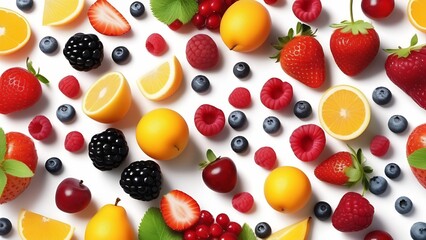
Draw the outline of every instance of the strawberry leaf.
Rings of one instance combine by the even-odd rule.
[[[159,208],[151,207],[145,213],[139,226],[138,233],[138,240],[150,240],[154,239],[163,240],[181,240],[182,238],[181,233],[175,231],[169,228],[165,223]]]
[[[0,129],[0,164],[4,159],[4,157],[6,153],[6,136],[3,129],[1,127]]]
[[[362,175],[360,169],[351,167],[347,167],[344,171],[346,176],[348,176],[348,182],[353,182],[355,183],[359,181]]]
[[[7,182],[7,177],[3,170],[0,169],[0,198],[6,186]]]
[[[34,174],[28,166],[24,163],[20,161],[12,159],[8,159],[3,161],[2,166],[3,172],[13,176],[23,178],[28,177],[32,177]]]
[[[34,76],[36,73],[36,72],[33,66],[32,65],[32,60],[31,62],[27,56],[26,62],[26,66],[29,72],[31,72]]]
[[[239,235],[238,236],[238,240],[257,240],[257,239],[253,231],[247,223],[244,223],[242,227],[242,229]]]
[[[413,167],[420,169],[425,169],[426,171],[426,148],[421,148],[411,153],[408,157],[408,161],[410,166]]]
[[[150,3],[151,9],[153,14],[159,21],[164,23],[168,25],[177,19],[178,19],[184,24],[188,23],[192,18],[198,10],[198,4],[196,0],[151,0]]]

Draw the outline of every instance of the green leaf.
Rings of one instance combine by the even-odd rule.
[[[416,34],[411,38],[410,45],[411,46],[415,46],[418,42],[418,38]]]
[[[256,236],[255,236],[254,232],[251,228],[247,223],[244,223],[242,227],[242,229],[238,237],[238,240],[257,240]]]
[[[0,164],[4,159],[4,157],[6,153],[6,136],[3,129],[1,127],[0,129]]]
[[[363,168],[365,173],[367,173],[368,174],[373,172],[373,171],[372,167],[368,166],[364,166]]]
[[[348,182],[353,182],[355,183],[359,181],[361,177],[362,173],[361,172],[358,168],[348,167],[344,170],[346,176],[348,176]]]
[[[36,73],[36,72],[32,65],[32,60],[31,62],[27,56],[26,62],[26,66],[29,72],[30,71],[34,76]]]
[[[49,82],[49,80],[45,77],[42,75],[38,73],[35,75],[37,79],[41,82],[45,84],[48,84]]]
[[[13,176],[23,178],[28,177],[32,177],[34,174],[30,168],[24,163],[20,161],[12,159],[8,159],[3,161],[2,166],[3,171],[8,174]]]
[[[7,181],[7,177],[5,173],[4,174],[3,170],[0,169],[0,198],[2,194],[6,185]]]
[[[426,169],[426,148],[421,148],[411,153],[408,157],[409,166],[421,169]]]
[[[177,19],[178,19],[184,24],[188,23],[192,18],[198,10],[198,4],[196,0],[151,0],[150,2],[151,10],[154,16],[160,21],[168,25]]]
[[[159,240],[181,240],[182,238],[181,233],[175,231],[169,228],[165,223],[159,208],[151,207],[145,213],[143,217],[139,226],[138,233],[138,240],[152,240],[154,239]]]

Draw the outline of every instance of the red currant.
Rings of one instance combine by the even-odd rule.
[[[210,0],[210,8],[213,13],[222,13],[225,6],[223,5],[225,5],[223,1],[224,0]]]
[[[221,214],[218,214],[216,218],[216,222],[224,229],[226,229],[230,221],[230,219],[228,215],[224,213],[219,213]]]
[[[278,1],[276,0],[264,0],[265,3],[269,5],[272,5],[276,3]]]
[[[198,13],[197,13],[193,16],[192,21],[192,23],[196,28],[201,30],[202,29],[205,27],[206,18],[200,14]]]
[[[208,239],[210,235],[209,230],[210,230],[208,226],[203,224],[199,225],[197,225],[195,229],[196,235],[199,237],[197,238],[204,239]]]
[[[217,223],[212,223],[214,224],[210,225],[210,235],[213,237],[220,237],[222,235],[223,231],[222,227]]]
[[[211,30],[214,30],[219,28],[220,27],[221,17],[218,13],[214,13],[207,17],[206,23],[206,27]]]
[[[198,240],[198,237],[195,231],[191,229],[188,229],[187,231],[186,229],[183,235],[183,240]]]
[[[228,8],[230,6],[237,1],[239,0],[225,0],[225,3]]]
[[[238,240],[238,237],[234,234],[230,232],[226,232],[222,234],[220,238],[220,240]]]
[[[204,1],[198,5],[198,14],[203,15],[201,16],[207,17],[211,15],[212,14],[212,10],[210,6],[210,2],[208,1]]]
[[[168,27],[174,31],[176,31],[182,27],[183,23],[178,19],[176,19],[176,20],[169,24]]]
[[[231,221],[228,225],[227,228],[227,232],[229,232],[233,233],[238,236],[240,233],[242,229],[241,225],[239,223]]]
[[[200,215],[199,221],[198,224],[203,224],[209,226],[213,224],[214,222],[214,218],[213,216],[209,211],[205,210],[201,210]]]

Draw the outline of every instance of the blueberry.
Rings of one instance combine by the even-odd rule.
[[[281,126],[280,120],[276,117],[274,116],[270,116],[266,118],[265,119],[263,123],[263,128],[266,133],[271,134],[278,132]]]
[[[54,174],[59,172],[62,168],[62,162],[59,158],[55,157],[52,157],[47,160],[46,159],[45,166],[46,170],[50,173]]]
[[[404,116],[400,115],[392,115],[388,121],[388,127],[392,132],[397,133],[401,133],[406,130],[408,126],[408,122]]]
[[[395,202],[395,208],[397,212],[401,214],[405,214],[409,213],[412,209],[413,208],[413,204],[410,198],[409,198],[405,196],[400,196]]]
[[[243,152],[248,148],[249,144],[247,139],[243,136],[235,136],[231,141],[231,147],[234,152],[239,153]]]
[[[426,240],[426,223],[424,222],[417,222],[413,224],[410,229],[410,234],[413,240]]]
[[[379,105],[384,105],[390,102],[392,98],[392,94],[390,90],[387,88],[382,86],[380,87],[375,88],[372,94],[372,98],[375,103]]]
[[[143,3],[142,3],[138,1],[134,1],[130,6],[130,12],[133,17],[139,17],[143,15],[145,11],[145,7],[144,7]]]
[[[16,4],[17,8],[23,11],[27,11],[31,9],[33,6],[33,0],[16,0]]]
[[[387,188],[388,184],[386,180],[386,179],[381,176],[374,176],[370,179],[369,184],[369,188],[370,192],[376,195],[379,195],[385,192]]]
[[[12,224],[10,220],[6,218],[2,217],[1,219],[0,217],[0,236],[3,236],[9,234],[12,229]]]
[[[244,78],[248,76],[250,72],[250,68],[248,64],[244,62],[239,62],[234,65],[233,70],[234,75],[238,78]]]
[[[391,179],[395,179],[396,178],[401,174],[401,170],[399,166],[395,163],[390,163],[388,164],[387,164],[384,171],[386,176]]]
[[[236,111],[231,112],[229,116],[228,117],[228,122],[230,126],[234,129],[239,129],[243,127],[247,121],[246,115],[242,111],[238,110],[234,110]]]
[[[56,39],[54,37],[50,36],[46,36],[41,39],[39,43],[39,47],[42,52],[46,54],[50,54],[54,52],[58,49],[58,43]]]
[[[255,232],[256,236],[263,239],[264,238],[266,238],[270,236],[272,232],[272,230],[269,224],[265,222],[259,222],[255,227]]]
[[[322,201],[320,201],[316,203],[314,207],[314,214],[318,219],[323,221],[329,219],[332,213],[332,209],[330,205],[326,202]]]
[[[57,118],[62,122],[68,122],[72,120],[75,117],[76,113],[76,112],[73,106],[69,104],[62,104],[64,105],[60,105],[57,110],[56,113]]]
[[[301,101],[296,102],[296,103],[293,110],[296,117],[301,118],[306,118],[310,116],[312,112],[312,108],[309,102],[301,100],[303,101]]]
[[[198,75],[194,77],[191,82],[191,86],[194,91],[198,93],[206,92],[209,89],[210,85],[209,79],[206,76],[202,75]]]
[[[126,47],[123,46],[119,46],[115,48],[112,53],[112,58],[115,63],[120,64],[124,63],[129,57],[130,56],[130,52],[129,51]]]

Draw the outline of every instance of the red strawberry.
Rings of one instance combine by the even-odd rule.
[[[36,150],[33,141],[27,136],[18,132],[10,132],[6,134],[4,132],[0,127],[0,205],[15,199],[17,197],[29,186],[31,179],[35,172],[38,159]]]
[[[269,147],[261,147],[255,152],[254,157],[255,163],[263,168],[268,169],[266,170],[271,170],[276,167],[277,161],[277,157],[276,153],[273,148]]]
[[[11,68],[5,71],[0,77],[0,100],[0,113],[5,114],[11,113],[17,111],[23,110],[32,106],[40,99],[42,92],[40,81],[46,84],[50,82],[43,76],[36,72],[32,65],[32,62],[27,58],[26,64],[27,66],[27,70],[23,68],[17,67]]]
[[[414,175],[422,186],[426,189],[426,124],[421,124],[414,129],[410,134],[407,140],[406,149],[406,153],[410,167]]]
[[[96,2],[90,6],[87,13],[89,21],[93,28],[100,33],[105,35],[112,36],[119,36],[125,34],[131,30],[131,26],[121,13],[115,8],[106,0],[96,0]]]
[[[386,73],[390,80],[403,91],[411,97],[418,105],[424,109],[426,109],[426,98],[424,97],[426,93],[426,45],[417,45],[418,40],[417,35],[414,35],[408,48],[389,49],[385,51],[391,54],[386,58],[385,67]]]
[[[374,213],[374,208],[367,199],[360,194],[355,192],[347,192],[342,197],[332,216],[332,224],[338,231],[345,232],[352,232],[359,231],[365,229],[371,225],[373,219]]]
[[[293,29],[289,29],[287,37],[279,37],[279,44],[273,46],[280,52],[272,58],[277,58],[277,62],[279,61],[283,70],[286,73],[295,79],[308,86],[314,88],[320,87],[325,82],[325,62],[323,49],[320,43],[314,37],[314,32],[312,32],[311,27],[305,24],[298,22],[295,34]]]
[[[248,89],[246,88],[240,87],[236,87],[231,93],[228,98],[229,103],[234,107],[237,108],[246,108],[250,106],[251,102],[251,95]]]
[[[179,190],[173,190],[161,197],[160,206],[160,210],[166,224],[172,229],[178,231],[182,231],[188,229],[198,222],[201,212],[199,204],[189,195]]]
[[[205,34],[197,34],[192,37],[188,40],[186,47],[186,56],[187,60],[191,66],[197,69],[202,70],[210,69],[214,67],[218,63],[219,59],[219,54],[217,46],[213,39],[209,36]]]
[[[74,76],[70,75],[68,75],[59,81],[58,86],[60,91],[66,96],[70,98],[76,98],[78,95],[80,91],[80,86],[79,82]]]
[[[261,90],[260,97],[261,101],[263,105],[270,109],[275,110],[280,110],[287,106],[291,103],[293,96],[293,90],[292,86],[288,82],[284,82],[278,78],[271,78],[266,81]]]
[[[322,5],[320,0],[295,0],[292,6],[292,10],[295,15],[300,21],[308,23],[313,21],[318,18],[322,10]]]
[[[373,155],[380,157],[385,155],[389,149],[390,143],[389,139],[384,136],[380,135],[375,135],[370,143],[370,150]]]
[[[195,113],[194,119],[195,125],[197,129],[202,135],[207,136],[213,136],[221,132],[224,127],[225,123],[225,116],[222,110],[211,105],[207,104],[203,104],[198,107]]]
[[[325,146],[326,140],[324,131],[318,126],[314,124],[307,124],[299,127],[294,130],[290,137],[290,144],[293,151],[297,158],[303,161],[312,161],[318,158]]]

